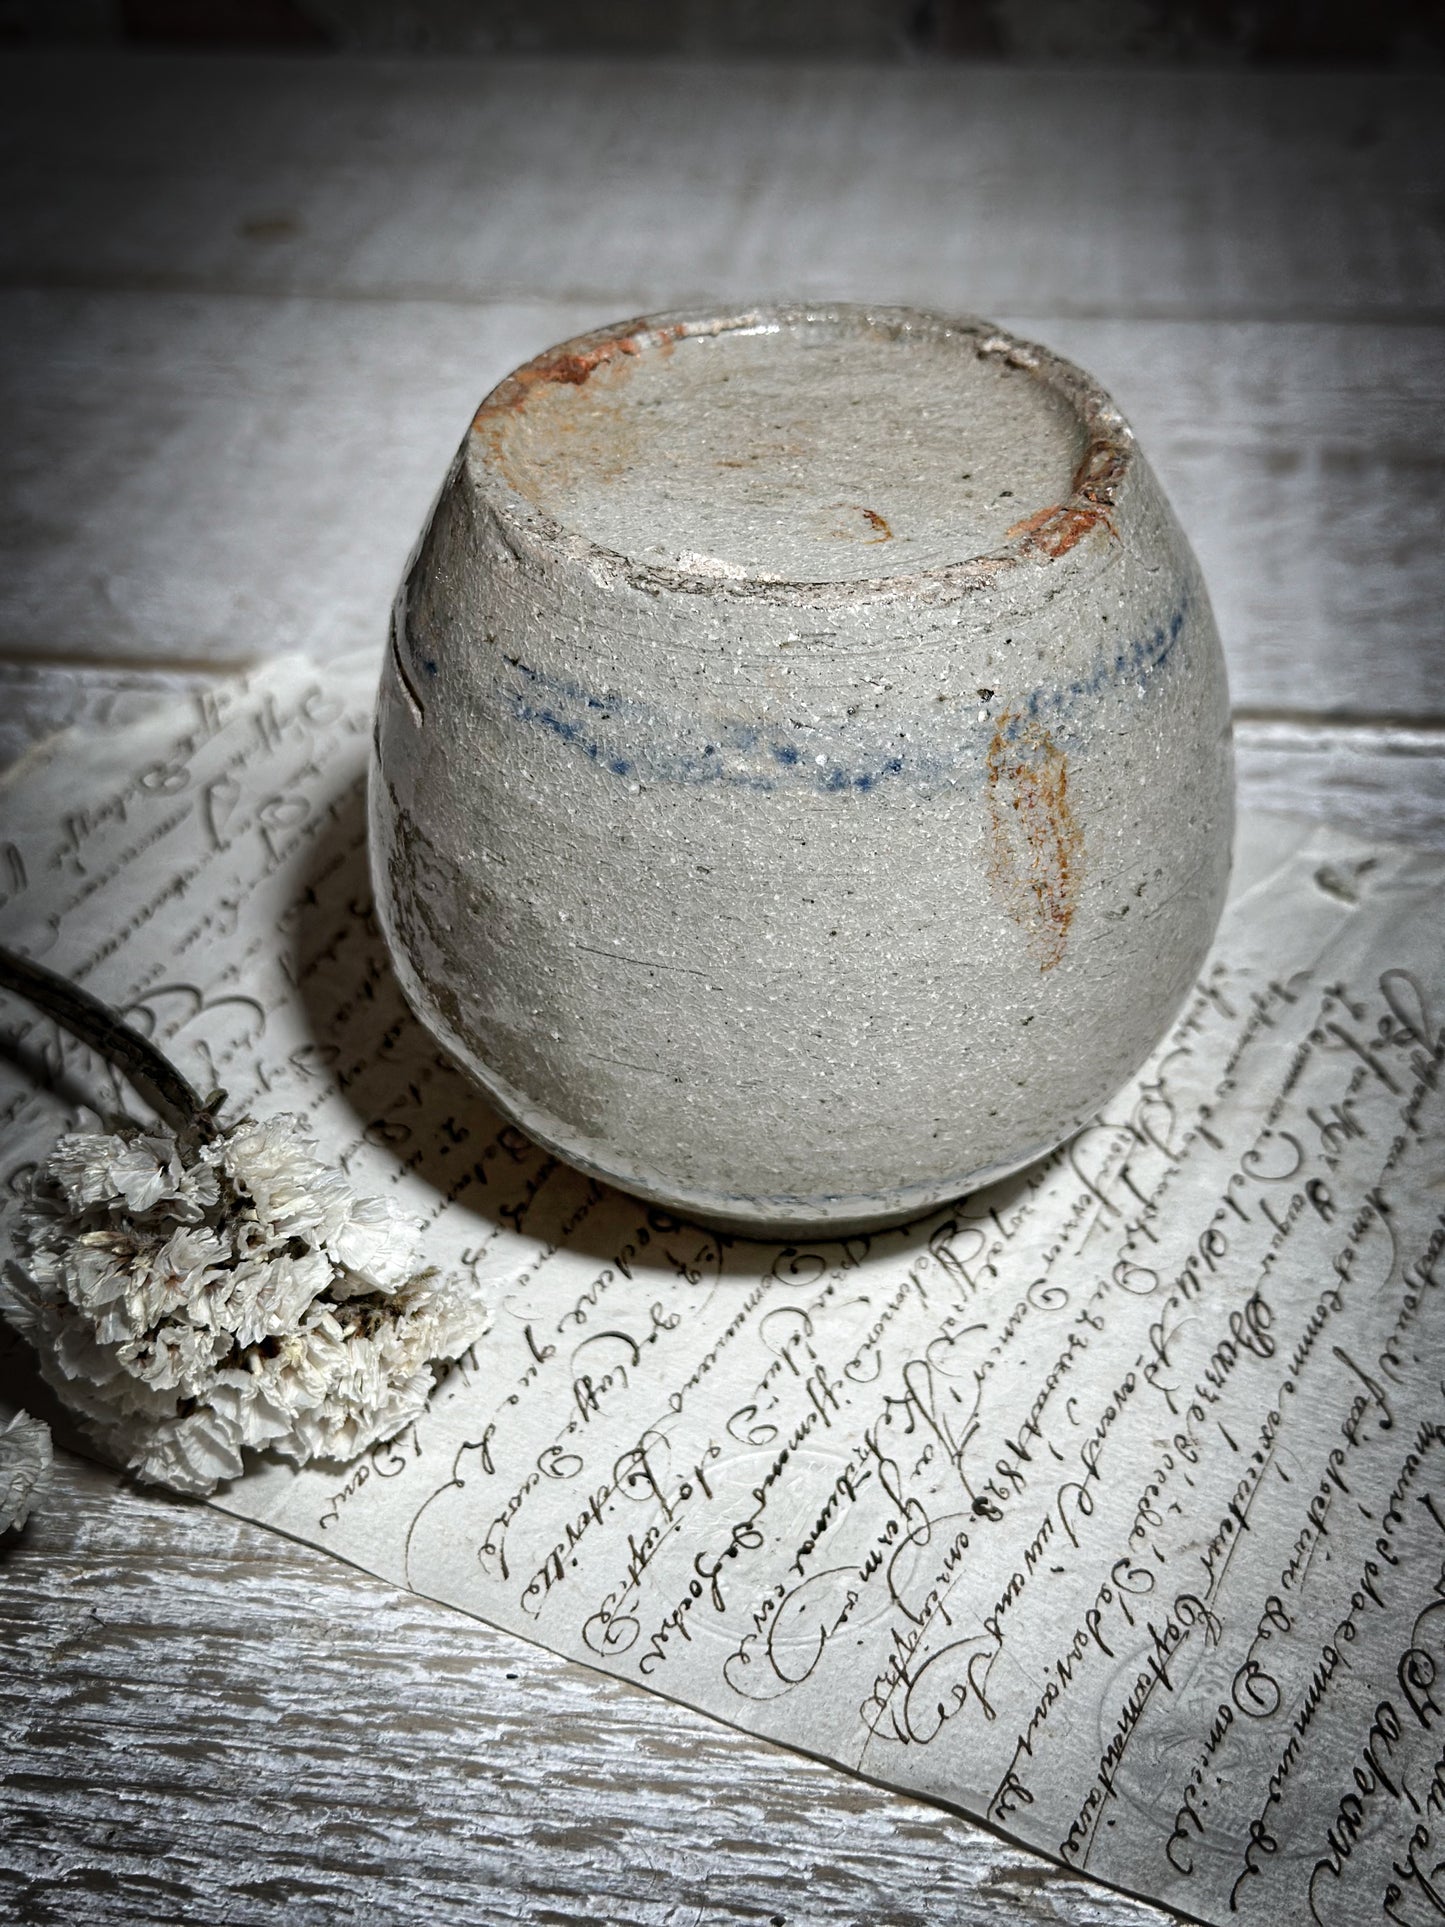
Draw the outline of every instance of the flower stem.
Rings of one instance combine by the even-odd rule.
[[[132,1086],[179,1135],[202,1140],[216,1134],[214,1114],[221,1097],[204,1100],[164,1053],[93,995],[52,971],[0,945],[0,988],[20,995],[123,1073]]]

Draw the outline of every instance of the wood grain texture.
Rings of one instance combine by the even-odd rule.
[[[1167,1927],[1165,1914],[1066,1874],[965,1820],[869,1786],[389,1587],[318,1553],[207,1509],[142,1491],[63,1453],[54,1485],[23,1537],[0,1546],[0,1919],[28,1927],[111,1927],[111,1923],[367,1923],[367,1927],[424,1927],[453,1921],[610,1922],[662,1927],[705,1922],[861,1923],[903,1927]],[[1444,841],[1445,755],[1427,733],[1248,725],[1241,729],[1245,798],[1261,789],[1249,773],[1270,757],[1274,801],[1372,827],[1419,807],[1433,782],[1435,832]],[[146,677],[51,671],[49,722],[97,717],[108,703],[145,701]],[[14,1346],[0,1362],[0,1390],[65,1425]],[[1352,757],[1363,773],[1352,788],[1343,773]]]
[[[1312,816],[1373,838],[1445,849],[1445,732],[1394,727],[1379,729],[1250,719],[1238,721],[1234,727],[1239,808]]]
[[[236,662],[295,647],[325,654],[382,635],[401,567],[478,398],[520,358],[583,322],[584,313],[547,304],[484,310],[211,296],[0,294],[0,333],[10,346],[0,392],[14,424],[12,459],[0,489],[0,652],[115,660]]]
[[[0,331],[11,346],[0,384],[12,455],[0,482],[0,652],[118,662],[236,661],[293,647],[325,655],[380,635],[405,559],[477,400],[519,359],[613,313],[552,301],[470,308],[437,303],[30,291],[0,294]],[[1431,327],[1070,321],[1032,313],[994,317],[1077,358],[1106,384],[1130,417],[1200,556],[1224,637],[1235,701],[1248,707],[1394,715],[1437,713],[1445,551],[1435,537],[1445,498],[1440,426],[1445,417],[1445,335]]]
[[[284,1919],[288,1927],[415,1927],[432,1922],[616,1923],[616,1927],[688,1927],[712,1921],[800,1927],[853,1921],[875,1927],[1166,1927],[1167,1915],[1071,1875],[938,1809],[869,1786],[383,1584],[319,1553],[203,1507],[143,1492],[62,1452],[48,1501],[0,1555],[0,1773],[6,1822],[0,1844],[0,1918],[25,1927],[259,1926]]]
[[[1033,72],[998,67],[678,66],[640,62],[197,59],[35,54],[12,59],[0,93],[0,162],[11,186],[0,231],[0,275],[12,282],[514,301],[547,291],[612,314],[694,298],[749,299],[783,293],[839,294],[1011,312],[1148,317],[1438,317],[1445,305],[1440,202],[1445,149],[1433,75]]]
[[[9,455],[0,480],[0,757],[71,721],[102,728],[230,663],[297,646],[325,654],[377,637],[407,550],[476,399],[516,361],[572,331],[649,307],[790,293],[875,298],[991,314],[1090,366],[1124,405],[1202,557],[1232,664],[1242,801],[1338,818],[1369,833],[1445,842],[1445,736],[1440,729],[1445,124],[1429,77],[1048,74],[1007,71],[147,58],[13,57],[0,75],[0,377]],[[0,1919],[41,1927],[121,1923],[669,1923],[1161,1927],[1163,1914],[1063,1873],[966,1822],[786,1754],[218,1514],[139,1492],[64,1455],[49,1500],[21,1539],[0,1548]]]

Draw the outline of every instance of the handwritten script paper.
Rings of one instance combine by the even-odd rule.
[[[1090,1129],[1036,1170],[907,1229],[839,1243],[774,1247],[718,1237],[614,1194],[552,1160],[490,1114],[403,1009],[368,907],[362,793],[373,663],[325,671],[284,664],[99,742],[42,752],[8,786],[0,867],[5,937],[134,1012],[193,1077],[261,1110],[299,1110],[364,1191],[394,1186],[431,1222],[431,1257],[469,1273],[496,1313],[493,1330],[441,1385],[423,1423],[352,1467],[295,1472],[262,1463],[218,1503],[563,1652],[868,1775],[973,1812],[1060,1860],[1206,1920],[1425,1923],[1445,1913],[1445,1176],[1441,1160],[1441,860],[1267,821],[1245,826],[1235,900],[1201,983],[1156,1058]],[[46,1025],[16,1014],[21,1063],[7,1086],[0,1145],[11,1179],[101,1072]]]

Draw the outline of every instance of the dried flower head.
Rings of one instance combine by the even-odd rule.
[[[381,1201],[359,1199],[338,1172],[324,1164],[296,1118],[279,1116],[193,1137],[150,1126],[62,1137],[37,1173],[16,1217],[16,1256],[8,1291],[10,1319],[36,1347],[46,1380],[79,1412],[96,1440],[144,1479],[198,1495],[241,1472],[243,1448],[272,1449],[295,1462],[351,1457],[399,1431],[423,1410],[434,1381],[433,1363],[460,1355],[486,1322],[460,1286],[419,1265],[420,1224]]]
[[[0,1430],[0,1533],[23,1526],[37,1498],[49,1479],[53,1456],[50,1430],[43,1422],[20,1410]]]

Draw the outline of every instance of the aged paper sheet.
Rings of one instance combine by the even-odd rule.
[[[1244,826],[1234,900],[1200,984],[1154,1059],[1093,1127],[1035,1170],[904,1230],[830,1244],[770,1246],[708,1234],[571,1173],[491,1115],[402,1007],[369,911],[362,798],[373,663],[283,664],[103,741],[41,751],[3,791],[2,934],[149,1024],[191,1076],[258,1110],[298,1110],[364,1191],[393,1187],[431,1223],[431,1258],[466,1272],[494,1310],[494,1328],[446,1378],[419,1426],[353,1466],[303,1472],[261,1463],[217,1502],[541,1643],[872,1777],[967,1810],[1069,1864],[1208,1921],[1424,1922],[1445,1915],[1445,1163],[1439,1085],[1445,1012],[1440,859],[1266,820]],[[10,1180],[104,1076],[41,1020],[5,1011],[17,1049],[2,1092],[0,1151]]]

